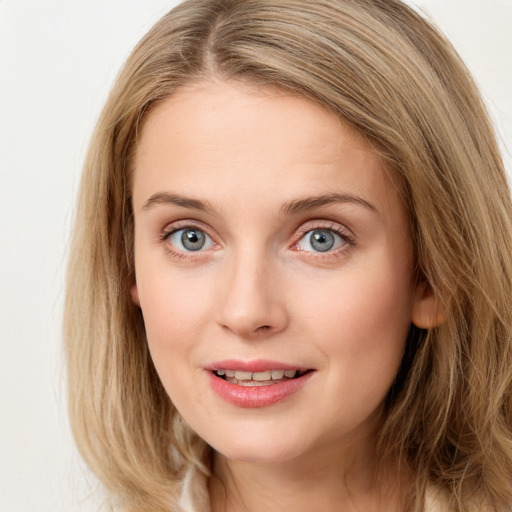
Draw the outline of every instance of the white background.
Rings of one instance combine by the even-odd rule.
[[[80,170],[91,131],[115,75],[134,45],[157,19],[178,2],[168,0],[0,0],[0,512],[80,512],[97,510],[96,500],[88,496],[95,486],[76,454],[69,434],[65,409],[65,388],[61,343],[61,314],[63,298],[63,280],[70,223]],[[509,172],[512,168],[512,29],[512,0],[417,0],[416,4],[426,11],[451,39],[477,78],[499,132]]]

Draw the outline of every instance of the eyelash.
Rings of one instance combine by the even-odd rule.
[[[296,232],[295,236],[296,240],[291,247],[297,247],[306,234],[316,231],[329,231],[337,235],[342,239],[344,243],[342,246],[335,249],[324,252],[314,251],[305,251],[302,249],[296,249],[298,252],[307,253],[308,257],[320,260],[331,258],[336,258],[344,256],[347,250],[356,245],[356,239],[352,232],[342,225],[332,221],[313,220],[303,224]]]
[[[181,251],[174,248],[168,240],[177,232],[188,229],[193,230],[195,229],[204,233],[213,241],[215,247],[219,245],[214,241],[214,237],[210,234],[208,229],[195,221],[180,221],[164,228],[160,236],[160,241],[165,243],[165,247],[168,253],[173,257],[177,259],[183,259],[196,258],[204,251],[197,251],[197,254],[194,254],[194,251]]]
[[[294,241],[290,247],[296,251],[307,254],[307,257],[319,259],[338,257],[342,256],[347,250],[356,245],[356,241],[352,232],[342,225],[331,221],[314,220],[306,222],[293,235]],[[165,246],[168,253],[174,258],[183,260],[193,258],[204,257],[203,251],[182,251],[174,248],[168,240],[177,232],[188,229],[195,229],[204,233],[213,241],[214,247],[218,245],[207,228],[196,221],[180,221],[164,228],[159,238],[161,242],[165,242]],[[341,247],[323,252],[317,251],[307,251],[297,248],[302,239],[309,233],[316,230],[322,230],[329,231],[340,237],[344,243]]]

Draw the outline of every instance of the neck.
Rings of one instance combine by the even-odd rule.
[[[373,444],[345,449],[333,450],[332,445],[323,450],[317,449],[311,454],[306,454],[292,460],[277,462],[252,462],[231,460],[219,454],[215,454],[213,461],[213,475],[208,483],[213,512],[254,512],[264,510],[268,512],[282,512],[283,508],[301,512],[320,510],[324,512],[361,512],[394,512],[405,510],[405,501],[400,485],[406,482],[405,474],[400,476],[395,463],[378,461]],[[377,475],[376,467],[380,469]]]

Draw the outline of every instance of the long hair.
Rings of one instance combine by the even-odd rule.
[[[448,492],[455,510],[470,510],[470,504],[485,502],[495,511],[511,510],[512,497],[512,207],[504,168],[485,107],[470,75],[451,45],[434,27],[398,0],[187,0],[162,18],[136,47],[118,77],[94,132],[84,167],[69,263],[64,330],[68,365],[70,418],[81,454],[125,511],[170,511],[174,506],[185,466],[201,463],[207,446],[183,422],[160,383],[149,354],[141,312],[131,301],[129,290],[134,280],[131,192],[131,160],[137,148],[137,131],[146,113],[180,88],[197,81],[218,78],[285,90],[318,103],[353,126],[372,143],[387,166],[397,176],[409,216],[415,251],[415,278],[428,284],[444,313],[444,323],[427,331],[412,327],[400,372],[387,400],[378,440],[381,454],[395,454],[414,474],[411,510],[421,511],[425,487],[431,483]]]

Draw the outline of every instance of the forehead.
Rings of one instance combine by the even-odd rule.
[[[270,204],[270,194],[283,202],[305,194],[324,194],[332,191],[374,195],[373,200],[378,203],[389,200],[390,193],[395,201],[395,186],[390,179],[377,152],[365,138],[350,126],[314,102],[282,91],[257,88],[238,83],[206,82],[181,89],[151,110],[143,123],[134,160],[134,204],[140,204],[158,189],[180,192],[189,196],[224,200],[247,194],[254,203],[261,192],[264,204]]]

